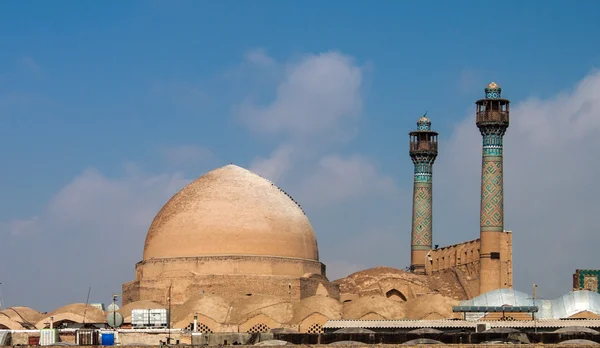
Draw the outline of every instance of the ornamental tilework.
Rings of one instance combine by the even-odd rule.
[[[424,115],[418,120],[417,125],[417,130],[422,131],[426,131],[431,130],[431,122],[429,118],[428,118]]]
[[[596,276],[586,276],[585,278],[584,276],[583,286],[584,284],[583,289],[594,292],[598,293],[598,277]]]
[[[426,183],[431,183],[432,181],[432,176],[431,174],[423,173],[418,173],[420,174],[415,174],[414,179],[415,182]]]
[[[501,94],[498,92],[487,92],[486,94],[486,98],[491,99],[497,99],[501,97]]]
[[[498,156],[502,155],[503,151],[503,135],[499,134],[487,134],[483,136],[483,156]]]
[[[486,86],[485,91],[486,98],[491,99],[497,99],[501,97],[501,88],[497,83],[493,82],[492,82]]]
[[[432,243],[432,185],[415,185],[414,190],[413,205],[412,246],[424,246],[431,247]]]
[[[503,164],[501,158],[493,161],[487,160],[483,160],[482,171],[481,205],[480,223],[481,227],[496,227],[503,228],[504,224],[503,217]]]
[[[435,158],[425,157],[418,160],[416,158],[414,161],[414,181],[417,182],[428,183],[432,182],[432,168],[433,162]]]
[[[486,156],[501,156],[503,153],[501,146],[500,148],[484,148],[483,151],[483,155]]]
[[[427,162],[415,162],[414,168],[414,172],[415,174],[426,173],[431,173],[432,171],[432,164]]]
[[[577,272],[578,280],[578,288],[584,289],[590,291],[596,292],[600,292],[599,285],[600,270],[578,270]]]

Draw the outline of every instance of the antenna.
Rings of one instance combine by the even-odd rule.
[[[532,305],[535,306],[536,306],[535,300],[536,302],[537,297],[537,289],[538,285],[536,284],[532,284],[533,292],[532,297],[527,299],[532,299]],[[534,322],[534,332],[538,333],[537,332],[537,322],[536,318],[535,313],[534,311],[532,314],[532,319]]]
[[[108,306],[108,309],[109,313],[106,318],[107,322],[109,326],[116,330],[116,328],[120,327],[123,323],[124,319],[121,313],[118,313],[119,307],[116,303],[119,296],[118,294],[113,294],[112,297],[112,304]]]
[[[168,311],[167,315],[168,325],[168,343],[170,346],[171,340],[171,297],[172,281],[169,287],[168,304]]]
[[[87,297],[85,306],[84,310],[83,323],[85,327],[85,322],[86,318],[88,303],[89,303],[89,299],[91,291],[91,287],[89,287]]]
[[[537,284],[533,284],[533,303],[535,307],[535,301],[537,296],[536,295],[537,288]],[[537,332],[537,322],[535,317],[535,313],[532,313],[533,318],[534,322],[534,332],[538,333]]]

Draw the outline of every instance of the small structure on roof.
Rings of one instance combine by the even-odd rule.
[[[478,296],[470,300],[460,302],[460,307],[500,307],[504,306],[517,307],[539,307],[535,315],[535,319],[600,319],[600,294],[598,293],[585,290],[579,291],[572,291],[553,300],[535,299],[531,296],[525,293],[510,289],[498,289]],[[489,315],[493,311],[480,312],[472,311],[466,315],[466,320],[498,320],[498,318],[493,318]],[[534,318],[517,318],[521,320]]]

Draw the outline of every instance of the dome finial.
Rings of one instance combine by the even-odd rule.
[[[501,88],[497,83],[492,81],[486,86],[485,90],[486,98],[489,99],[497,99],[501,98]]]
[[[426,116],[427,114],[427,110],[424,115],[418,120],[417,125],[417,130],[430,130],[431,128],[431,120]]]

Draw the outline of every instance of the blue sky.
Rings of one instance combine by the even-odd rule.
[[[47,310],[71,302],[82,302],[90,285],[97,301],[108,301],[121,284],[134,278],[133,263],[140,260],[145,230],[162,204],[185,183],[211,169],[232,162],[270,177],[294,196],[300,196],[318,235],[321,255],[332,277],[379,264],[402,268],[408,264],[412,167],[407,151],[408,133],[426,110],[442,140],[439,163],[434,167],[434,243],[442,245],[477,238],[479,136],[472,116],[473,102],[483,96],[483,88],[491,79],[499,83],[513,104],[513,122],[507,136],[506,201],[506,228],[515,230],[515,286],[526,292],[533,281],[540,283],[540,294],[551,297],[570,290],[571,273],[576,268],[598,268],[591,262],[578,261],[566,256],[599,241],[594,235],[594,189],[584,190],[591,204],[583,204],[578,188],[591,184],[598,165],[591,163],[597,146],[598,118],[600,46],[595,43],[600,33],[600,3],[593,1],[502,2],[382,1],[377,3],[362,1],[110,1],[3,2],[0,6],[0,143],[0,160],[4,165],[0,175],[1,264],[11,264],[25,252],[37,253],[23,269],[1,267],[0,280],[6,303]],[[334,168],[344,168],[348,185],[319,198],[316,186],[337,182]],[[568,249],[545,255],[563,241],[566,229],[571,236],[582,234]],[[64,284],[23,291],[23,287],[61,277]],[[269,120],[282,122],[280,128],[267,131],[261,129]],[[318,82],[295,83],[293,71]],[[539,259],[547,257],[556,260],[552,273]],[[297,127],[328,119],[319,129]],[[102,263],[101,279],[87,272]],[[563,154],[577,163],[552,163]],[[73,269],[66,277],[57,267],[66,263]],[[573,142],[583,142],[577,155],[572,155]],[[579,202],[584,206],[572,214],[564,213]],[[565,132],[560,121],[568,120],[571,133]],[[364,237],[372,241],[367,248],[359,244]],[[120,203],[119,219],[111,215]],[[541,245],[534,254],[527,247]]]

